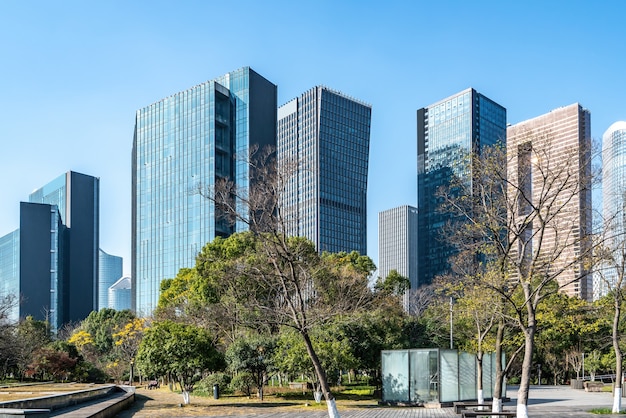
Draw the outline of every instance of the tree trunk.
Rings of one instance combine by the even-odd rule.
[[[535,316],[535,311],[531,305],[531,303],[528,303],[528,313],[527,326],[524,330],[525,339],[524,352],[524,356],[522,366],[522,374],[518,393],[517,406],[517,418],[528,418],[528,404],[530,380],[532,367],[532,357],[534,349],[534,339],[536,327]]]
[[[302,330],[301,334],[304,340],[307,351],[312,362],[318,379],[320,383],[321,390],[327,403],[328,412],[329,418],[339,418],[340,416],[336,406],[336,403],[329,386],[325,372],[317,355],[313,347],[309,336],[306,330]]]
[[[623,355],[619,343],[620,336],[619,329],[619,324],[621,313],[621,305],[622,301],[621,294],[621,289],[616,289],[614,317],[612,329],[612,341],[616,359],[616,375],[614,387],[614,396],[612,409],[612,413],[620,413],[621,408],[622,386],[622,361]]]
[[[263,372],[261,372],[259,377],[257,381],[260,381],[260,384],[258,388],[258,396],[261,402],[262,401],[264,400],[264,387],[266,378],[265,377],[265,373]]]
[[[479,404],[484,404],[483,380],[483,352],[480,348],[476,353],[477,365],[477,399]]]
[[[504,322],[501,318],[498,322],[495,345],[496,369],[496,376],[493,395],[492,412],[502,412],[502,403],[505,373],[503,369],[502,360],[502,346],[504,334]]]

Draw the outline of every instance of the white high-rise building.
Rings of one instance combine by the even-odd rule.
[[[611,125],[603,135],[602,150],[602,168],[603,175],[602,186],[603,218],[611,228],[611,235],[619,237],[624,233],[624,211],[626,207],[626,121],[618,121]],[[616,272],[614,268],[606,267],[594,279],[594,299],[600,298],[610,291],[616,279]]]
[[[378,276],[385,279],[391,270],[395,270],[401,275],[408,278],[413,290],[418,288],[418,253],[417,249],[418,239],[418,211],[415,207],[405,205],[379,212],[379,263]],[[410,311],[410,290],[405,293],[403,304],[406,311]]]

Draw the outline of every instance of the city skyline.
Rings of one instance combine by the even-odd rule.
[[[416,143],[415,110],[471,86],[507,108],[508,122],[514,124],[577,101],[592,113],[592,137],[597,140],[612,123],[626,118],[626,110],[619,99],[626,94],[626,81],[620,71],[626,58],[619,54],[626,31],[619,19],[626,6],[620,2],[603,2],[590,10],[581,2],[528,3],[518,4],[448,2],[441,5],[404,3],[374,4],[321,2],[309,5],[271,5],[242,2],[237,13],[237,32],[223,21],[204,26],[202,15],[230,13],[225,4],[192,2],[173,4],[140,2],[129,4],[114,1],[103,4],[40,4],[36,7],[14,3],[0,4],[0,33],[6,41],[1,47],[4,65],[0,72],[5,99],[0,104],[0,116],[4,129],[0,166],[5,177],[13,180],[0,185],[0,237],[19,227],[19,202],[28,200],[28,191],[68,169],[88,173],[101,179],[101,247],[124,258],[124,274],[130,273],[131,173],[130,154],[135,111],[140,107],[240,67],[248,65],[278,85],[278,106],[314,85],[324,84],[372,105],[372,119],[368,195],[368,255],[377,261],[377,213],[404,204],[416,205]],[[316,29],[309,35],[302,31],[302,21],[316,21]],[[400,86],[390,87],[392,78]]]

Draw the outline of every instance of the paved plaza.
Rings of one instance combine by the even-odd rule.
[[[592,414],[586,411],[595,408],[610,408],[612,404],[612,394],[605,392],[585,392],[581,390],[575,390],[568,387],[542,386],[533,386],[530,391],[529,410],[529,417],[573,417],[577,418],[604,417],[626,417],[626,414],[614,415],[600,415]],[[365,407],[361,409],[340,410],[341,417],[350,418],[421,418],[460,417],[460,415],[455,413],[453,408],[443,408],[437,409],[402,407],[394,408]],[[322,418],[327,416],[326,411],[304,411],[300,412],[287,412],[263,413],[252,415],[256,418]],[[517,387],[512,385],[506,393],[511,400],[505,403],[504,408],[515,410],[517,395]],[[626,408],[626,398],[624,404]]]
[[[530,391],[529,410],[529,417],[572,417],[577,418],[626,417],[626,414],[617,415],[599,415],[588,413],[591,408],[610,408],[612,404],[612,394],[607,392],[586,392],[582,390],[577,390],[564,386],[533,386]],[[232,409],[220,412],[206,408],[194,409],[195,413],[182,408],[145,408],[146,405],[137,404],[135,408],[119,413],[118,418],[159,418],[182,417],[231,418],[235,416],[242,416],[260,418],[324,418],[328,416],[325,409],[294,411],[279,411],[269,412],[265,407],[255,407],[250,403],[240,410]],[[364,405],[360,407],[344,408],[340,407],[340,413],[342,418],[422,418],[461,417],[451,408],[395,407],[380,407],[376,405]],[[53,413],[51,416],[62,418],[82,418],[94,416],[93,414],[102,409],[99,401],[94,401],[91,405],[85,404]],[[516,410],[517,386],[513,386],[506,392],[510,400],[503,405],[506,410]],[[626,398],[623,406],[626,410]]]
[[[586,412],[594,408],[610,408],[613,401],[611,393],[605,392],[588,392],[572,389],[566,386],[533,386],[530,390],[530,397],[528,409],[528,417],[573,417],[577,418],[626,417],[626,414],[614,415],[597,415]],[[397,408],[372,406],[353,409],[339,409],[342,418],[421,418],[460,417],[461,415],[455,413],[453,408],[447,408],[395,407]],[[198,414],[193,414],[193,418],[200,416],[215,418],[233,418],[233,416],[261,418],[324,418],[328,416],[325,410],[306,411],[272,412],[260,408],[252,412],[248,410],[239,413],[230,411],[228,415]],[[510,400],[503,405],[506,410],[515,410],[517,399],[517,386],[510,386],[507,394]],[[163,416],[192,417],[182,408],[178,414],[169,410],[167,415],[158,415]],[[142,411],[138,411],[137,416],[142,417],[146,416]],[[626,409],[626,398],[624,404]],[[127,417],[126,413],[121,415]]]

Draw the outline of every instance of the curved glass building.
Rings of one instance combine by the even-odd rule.
[[[107,289],[108,308],[114,309],[120,311],[122,310],[131,309],[132,299],[132,282],[130,277],[122,277]]]
[[[603,218],[609,224],[614,236],[619,236],[624,233],[624,211],[626,207],[626,121],[619,121],[612,124],[603,134],[602,151],[602,167],[603,175],[602,186],[603,208]],[[607,266],[594,281],[594,299],[607,294],[617,278],[615,269]]]

